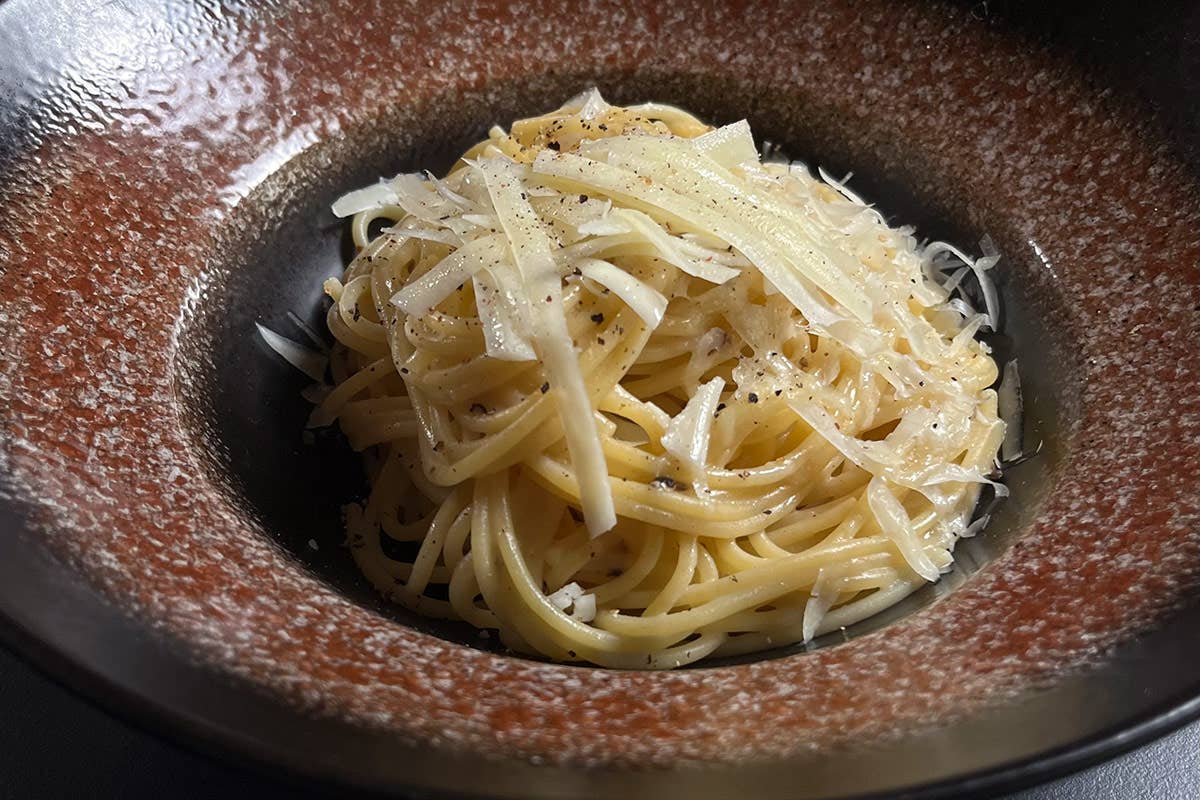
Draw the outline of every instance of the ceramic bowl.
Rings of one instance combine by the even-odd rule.
[[[301,3],[221,7],[175,0],[152,7],[10,1],[0,7],[0,600],[8,640],[71,683],[113,707],[192,742],[282,773],[378,789],[515,797],[616,796],[842,796],[898,790],[955,795],[1041,779],[1129,746],[1196,714],[1200,559],[1200,245],[1195,143],[1197,13],[1154,24],[1123,5],[1100,13],[1092,28],[1019,5],[865,2]],[[791,156],[841,174],[896,221],[970,246],[989,235],[1002,253],[1003,334],[991,342],[1003,358],[1019,357],[1025,384],[1025,447],[1041,451],[1007,475],[1013,493],[984,534],[959,546],[955,571],[882,616],[806,647],[670,672],[617,671],[545,663],[504,653],[465,629],[433,625],[382,603],[358,575],[342,542],[337,508],[362,489],[357,461],[337,437],[304,434],[303,381],[255,336],[255,321],[285,332],[293,315],[320,324],[320,280],[345,266],[346,226],[327,211],[333,197],[384,174],[441,168],[490,126],[547,109],[593,85],[615,102],[670,101],[716,123],[742,118]],[[1145,37],[1159,44],[1160,57],[1137,60]]]

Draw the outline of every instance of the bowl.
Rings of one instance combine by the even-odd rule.
[[[1155,22],[1124,3],[1074,26],[1046,7],[868,2],[766,3],[448,3],[424,9],[332,2],[249,8],[170,2],[153,9],[11,1],[0,7],[0,530],[0,605],[6,641],[101,703],[196,745],[277,773],[381,791],[508,797],[728,795],[843,797],[901,791],[911,796],[958,796],[1028,783],[1092,762],[1158,734],[1200,713],[1197,581],[1200,570],[1200,364],[1200,238],[1196,115],[1199,13]],[[747,118],[757,134],[791,156],[844,175],[894,221],[955,242],[995,241],[1006,320],[992,347],[1022,363],[1028,459],[1005,476],[1013,493],[982,535],[959,544],[954,571],[884,614],[814,643],[670,672],[619,671],[547,663],[510,654],[460,626],[431,623],[384,604],[358,574],[342,542],[338,508],[363,487],[356,460],[337,436],[305,434],[304,383],[257,338],[254,325],[321,324],[320,279],[340,273],[349,251],[345,228],[327,209],[342,191],[399,171],[440,170],[490,126],[550,108],[591,85],[616,102],[674,102],[715,123]],[[1168,42],[1159,58],[1138,62],[1144,42]]]

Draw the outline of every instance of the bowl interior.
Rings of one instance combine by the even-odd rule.
[[[1077,417],[1072,397],[1078,386],[1078,367],[1068,333],[1054,325],[1063,301],[1049,291],[1033,297],[1027,274],[1038,269],[1033,243],[1014,240],[1002,210],[954,205],[964,187],[914,180],[929,157],[898,142],[878,145],[853,134],[852,121],[804,112],[804,98],[782,86],[769,91],[688,74],[633,74],[532,77],[464,96],[459,92],[421,107],[395,107],[287,162],[236,207],[203,282],[207,301],[183,321],[174,365],[189,431],[218,483],[300,564],[354,600],[405,625],[472,648],[496,650],[499,644],[464,624],[429,620],[383,600],[361,575],[342,542],[341,506],[364,495],[365,483],[358,461],[335,428],[305,432],[304,425],[310,406],[300,395],[308,380],[276,356],[254,331],[256,321],[301,342],[306,337],[291,315],[328,340],[321,282],[340,273],[353,253],[346,222],[328,212],[331,201],[347,190],[402,171],[444,173],[466,147],[485,137],[487,128],[547,110],[594,83],[616,102],[665,101],[693,111],[715,124],[748,118],[759,142],[768,141],[789,157],[840,175],[853,170],[852,188],[882,209],[892,224],[914,225],[921,238],[947,240],[974,251],[985,234],[999,243],[1005,258],[996,272],[1003,301],[1003,332],[987,336],[999,365],[1018,358],[1025,398],[1024,441],[1038,455],[1006,472],[1011,499],[995,504],[989,488],[979,505],[995,511],[983,534],[958,544],[954,571],[876,616],[804,646],[796,644],[757,654],[700,662],[712,666],[787,655],[848,640],[878,629],[937,601],[1014,544],[1037,515],[1068,452]]]

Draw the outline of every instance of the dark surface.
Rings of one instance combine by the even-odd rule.
[[[5,650],[0,649],[0,764],[0,797],[78,797],[81,787],[88,787],[89,796],[100,798],[154,796],[181,798],[252,795],[264,799],[326,796],[320,793],[268,780],[185,751],[115,720],[46,678]],[[1200,722],[1124,756],[1053,783],[1007,796],[1013,800],[1118,800],[1135,797],[1150,800],[1171,800],[1200,797]]]

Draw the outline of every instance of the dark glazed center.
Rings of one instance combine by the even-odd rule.
[[[972,195],[969,170],[905,149],[905,140],[870,141],[849,121],[812,103],[798,88],[768,90],[692,74],[537,77],[464,96],[447,97],[424,108],[402,107],[337,139],[320,142],[276,171],[235,209],[209,265],[212,280],[196,312],[184,321],[175,368],[187,425],[210,470],[233,499],[303,566],[359,603],[414,628],[474,647],[490,646],[469,625],[429,621],[382,600],[359,572],[343,543],[340,506],[366,493],[360,462],[335,429],[306,434],[304,427],[310,407],[299,393],[310,381],[271,352],[256,333],[256,321],[300,342],[305,337],[288,318],[289,311],[326,337],[322,279],[341,273],[352,253],[347,222],[333,218],[328,205],[342,192],[402,171],[444,172],[464,149],[484,136],[488,127],[548,110],[584,88],[596,84],[612,102],[630,103],[651,100],[674,103],[715,124],[748,117],[759,143],[768,139],[793,157],[840,175],[853,168],[852,187],[886,214],[891,223],[915,225],[920,237],[945,239],[975,252],[984,233],[995,239],[1005,258],[996,273],[1004,305],[1004,333],[990,338],[998,363],[1018,357],[1025,394],[1025,444],[1040,454],[1005,474],[1012,498],[1000,504],[982,535],[958,544],[955,570],[887,611],[814,644],[824,646],[877,629],[930,604],[959,585],[1018,540],[1053,487],[1077,422],[1078,372],[1070,345],[1050,316],[1063,305],[1035,258],[1035,243],[1018,239],[1003,212]],[[798,645],[733,660],[742,661],[788,654],[804,648]]]

